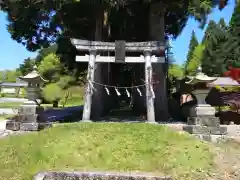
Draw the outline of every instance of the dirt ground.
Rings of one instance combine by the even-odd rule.
[[[208,180],[240,180],[240,136],[236,136],[224,142],[211,144],[213,152],[216,153],[215,162],[214,162],[216,169],[214,173],[210,175],[209,176]],[[186,133],[182,131],[182,124],[175,124],[173,125],[167,125],[175,130],[176,130],[180,133]],[[236,134],[235,131],[234,134]]]
[[[240,180],[240,139],[238,138],[236,139],[229,140],[226,142],[221,143],[217,144],[213,144],[213,150],[215,151],[216,155],[215,159],[216,171],[211,179],[216,180]]]

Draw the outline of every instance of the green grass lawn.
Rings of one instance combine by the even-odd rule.
[[[24,103],[14,102],[3,102],[5,103],[0,103],[0,108],[19,108],[21,104],[22,104]],[[83,104],[83,103],[82,99],[81,101],[71,101],[66,104],[65,107],[78,106]],[[41,104],[41,106],[46,107],[52,107],[52,104]],[[60,108],[63,106],[59,105],[59,109]]]
[[[0,108],[17,108],[23,103],[17,102],[4,102],[2,103],[1,101],[0,106]]]
[[[0,103],[0,108],[19,108],[21,104],[22,105],[24,103],[21,102],[2,102],[4,103]],[[50,107],[53,105],[51,104],[42,104],[43,107]]]
[[[107,123],[77,123],[73,124],[68,124],[58,125],[50,129],[47,129],[40,132],[31,133],[18,136],[11,136],[4,139],[0,139],[0,180],[32,180],[33,175],[41,171],[47,170],[92,171],[113,171],[123,172],[127,171],[136,172],[151,172],[158,175],[170,175],[180,180],[205,179],[204,175],[211,171],[213,162],[214,155],[210,152],[210,147],[207,143],[201,142],[185,134],[175,132],[164,126],[147,124]]]
[[[25,98],[25,95],[23,94],[9,93],[1,93],[1,97],[15,98]]]
[[[15,115],[0,115],[0,120],[6,120],[11,118]]]

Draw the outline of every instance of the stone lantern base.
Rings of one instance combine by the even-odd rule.
[[[205,105],[196,105],[198,106],[192,108],[189,116],[187,122],[188,124],[183,127],[183,130],[187,131],[189,133],[201,138],[201,139],[211,141],[212,137],[213,136],[217,136],[222,137],[222,136],[227,134],[227,127],[221,127],[220,125],[220,121],[218,117],[215,117],[215,108],[207,104],[203,104]]]
[[[11,130],[18,131],[18,130],[23,131],[37,131],[41,130],[45,128],[51,127],[51,123],[49,123],[40,118],[41,117],[40,114],[43,113],[44,109],[44,108],[38,105],[35,101],[31,101],[29,100],[22,105],[20,106],[18,114],[16,119],[14,120],[8,121],[6,124],[6,128],[7,130]]]
[[[189,125],[194,125],[211,126],[218,126],[220,125],[220,121],[219,118],[215,117],[216,110],[215,109],[215,108],[207,104],[203,104],[205,105],[197,105],[191,109],[190,116],[189,116],[187,121]]]
[[[18,131],[38,131],[48,128],[52,127],[52,124],[50,123],[28,123],[13,121],[8,121],[6,124],[6,128],[7,130]]]

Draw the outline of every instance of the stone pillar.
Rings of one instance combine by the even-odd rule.
[[[152,72],[151,55],[151,51],[147,50],[144,52],[145,60],[145,73],[146,91],[146,99],[147,117],[147,121],[151,123],[154,123],[155,121],[154,102],[154,100],[152,90]]]
[[[88,66],[87,83],[87,85],[85,93],[84,107],[83,112],[82,121],[89,121],[91,118],[91,113],[92,99],[92,95],[94,92],[92,88],[93,83],[92,83],[94,80],[95,63],[96,55],[96,50],[92,49],[91,51],[90,49],[90,58]]]
[[[168,112],[167,93],[166,80],[167,76],[166,75],[167,73],[165,69],[165,64],[157,64],[157,63],[152,65],[153,69],[153,76],[154,74],[153,81],[155,82],[159,81],[159,84],[154,85],[155,99],[155,118],[159,121],[163,121],[168,119],[169,117]],[[164,43],[165,39],[165,35],[164,14],[164,6],[161,1],[156,3],[153,3],[150,5],[149,24],[150,39],[155,41],[159,41]]]

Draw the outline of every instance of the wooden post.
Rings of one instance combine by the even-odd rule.
[[[95,62],[96,58],[96,50],[94,49],[90,49],[90,54],[88,67],[87,80],[87,85],[85,93],[85,100],[83,112],[82,119],[82,121],[90,121],[91,115],[91,113],[92,97],[93,91],[91,82],[94,81]]]
[[[146,99],[147,117],[147,121],[150,123],[155,123],[155,117],[154,104],[154,100],[153,95],[151,90],[152,86],[152,73],[151,56],[151,52],[150,50],[146,50],[144,51],[145,63],[145,73],[146,91]]]

